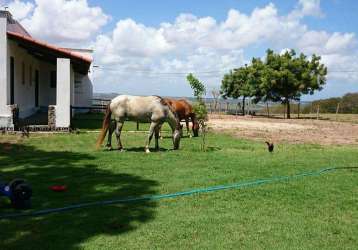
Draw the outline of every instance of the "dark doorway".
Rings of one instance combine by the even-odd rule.
[[[14,84],[15,78],[14,80],[15,74],[15,68],[14,57],[10,57],[10,103],[11,105],[15,103],[14,96],[14,86],[15,82]]]
[[[35,72],[35,107],[38,107],[39,105],[39,72],[37,69]]]

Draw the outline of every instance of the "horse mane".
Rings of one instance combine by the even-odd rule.
[[[156,97],[160,100],[160,103],[166,106],[170,106],[164,98],[160,96],[156,95],[153,96]]]
[[[154,97],[157,97],[160,101],[161,104],[168,107],[171,112],[172,112],[175,117],[177,121],[177,126],[178,128],[180,124],[180,120],[177,114],[173,108],[164,98],[160,96],[154,95]]]

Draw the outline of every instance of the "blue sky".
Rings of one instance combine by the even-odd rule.
[[[190,13],[200,17],[210,16],[214,18],[218,21],[224,21],[227,17],[228,10],[233,8],[248,14],[256,8],[265,6],[270,3],[274,3],[281,15],[285,15],[297,6],[297,1],[292,0],[284,1],[275,1],[259,0],[255,1],[233,0],[211,1],[200,0],[192,1],[188,0],[178,1],[167,1],[163,0],[149,1],[134,1],[128,0],[114,1],[108,0],[102,1],[90,0],[94,5],[98,4],[108,13],[112,16],[112,20],[106,29],[110,31],[118,20],[129,18],[133,19],[148,26],[158,27],[162,22],[173,22],[178,15],[182,13]],[[313,29],[331,32],[351,32],[358,33],[358,5],[357,1],[351,0],[327,0],[321,2],[321,9],[324,14],[320,18],[309,16],[304,18],[304,23]],[[319,97],[333,96],[352,91],[358,91],[358,83],[348,83],[344,86],[337,82],[329,82],[329,91],[325,91],[323,95],[308,96],[307,99]],[[247,57],[262,56],[267,47],[247,48]]]
[[[73,47],[89,47],[95,50],[94,61],[99,67],[94,74],[94,91],[99,92],[113,92],[144,95],[155,94],[171,96],[191,96],[191,91],[185,80],[185,75],[175,73],[197,72],[199,77],[207,86],[208,90],[220,88],[220,82],[223,74],[232,68],[241,66],[253,57],[263,57],[267,48],[272,48],[278,52],[291,48],[309,55],[315,53],[322,56],[322,60],[332,72],[328,76],[327,84],[323,91],[317,93],[313,96],[304,97],[305,100],[342,95],[347,92],[358,91],[358,47],[357,42],[358,24],[358,2],[351,0],[290,0],[286,1],[246,0],[224,0],[218,1],[190,0],[157,0],[153,1],[107,0],[39,0],[31,1],[13,0],[6,3],[14,14],[34,36],[62,46]],[[353,71],[344,73],[341,69]],[[63,13],[76,13],[68,16]],[[203,74],[208,71],[217,73]]]
[[[255,7],[262,7],[271,2],[277,6],[280,14],[286,14],[297,5],[297,1],[293,0],[272,1],[266,0],[222,0],[218,1],[192,0],[179,0],[175,1],[157,0],[152,1],[142,0],[132,1],[134,0],[122,0],[118,1],[112,0],[90,0],[91,5],[96,5],[100,6],[113,17],[112,27],[119,19],[131,18],[141,23],[151,26],[157,26],[163,22],[172,22],[180,13],[191,13],[198,16],[211,16],[218,20],[225,20],[228,10],[232,8],[238,9],[245,13],[250,13]],[[344,32],[358,32],[358,4],[356,0],[325,0],[321,2],[321,8],[325,14],[325,17],[320,19],[309,17],[304,21],[311,27],[317,29],[324,29],[333,32],[337,31]]]
[[[297,5],[297,1],[293,0],[281,1],[257,0],[231,0],[211,1],[199,0],[193,1],[187,0],[173,1],[157,0],[153,1],[137,0],[138,1],[124,0],[117,1],[111,0],[90,0],[91,5],[99,5],[108,13],[113,17],[112,21],[106,28],[108,30],[115,25],[115,21],[127,18],[131,18],[141,23],[151,26],[157,26],[163,22],[172,22],[180,13],[191,13],[198,16],[211,16],[218,20],[225,20],[228,10],[232,8],[238,9],[245,13],[250,13],[255,7],[262,7],[271,2],[277,6],[280,14],[286,14]],[[321,8],[326,15],[322,18],[315,18],[309,17],[305,18],[305,23],[315,29],[323,29],[332,32],[340,31],[341,32],[358,32],[358,3],[354,0],[326,0],[321,2]]]

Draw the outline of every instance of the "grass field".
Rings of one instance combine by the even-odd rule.
[[[192,249],[350,249],[356,249],[358,245],[358,171],[347,170],[331,172],[321,176],[274,183],[265,185],[158,201],[88,208],[40,217],[0,221],[0,249]],[[208,152],[200,152],[200,138],[182,138],[180,151],[172,151],[171,139],[165,138],[161,143],[161,150],[148,155],[143,152],[145,133],[124,133],[123,142],[128,152],[106,151],[95,151],[96,132],[79,134],[34,135],[24,141],[15,136],[0,136],[1,180],[10,180],[17,177],[28,179],[34,189],[33,210],[58,207],[81,202],[94,201],[114,198],[161,194],[252,180],[275,176],[284,176],[329,167],[358,166],[358,148],[353,146],[342,146],[292,145],[286,144],[278,145],[275,153],[269,154],[262,143],[236,139],[229,135],[211,133],[208,137]],[[53,193],[48,187],[55,184],[66,184],[69,190],[64,193]],[[0,199],[0,214],[13,212],[6,199]],[[128,123],[128,129],[135,125]]]

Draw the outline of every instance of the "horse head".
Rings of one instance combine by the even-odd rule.
[[[173,142],[174,150],[175,150],[179,149],[181,136],[180,128],[179,130],[178,128],[174,130],[173,135]]]

